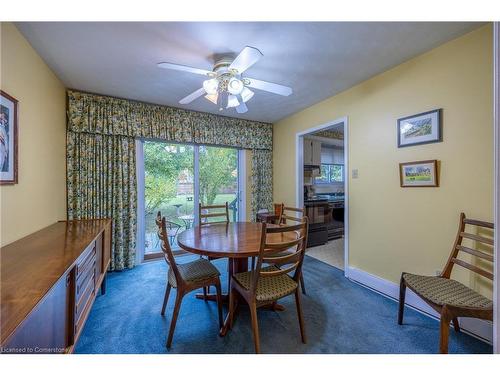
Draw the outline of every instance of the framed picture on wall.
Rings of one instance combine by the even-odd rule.
[[[398,143],[398,147],[403,147],[438,142],[442,142],[442,132],[441,109],[436,109],[434,110],[414,115],[398,119],[397,121]]]
[[[11,184],[16,184],[18,171],[17,164],[18,140],[18,101],[0,89],[0,185]]]
[[[437,169],[438,165],[437,160],[426,160],[424,161],[420,161],[401,163],[399,164],[400,182],[400,187],[439,187],[438,178],[438,173]]]

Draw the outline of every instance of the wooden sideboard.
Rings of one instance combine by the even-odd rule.
[[[0,250],[0,290],[1,300],[0,309],[1,353],[72,353],[100,287],[101,295],[105,293],[106,273],[110,263],[112,223],[110,219],[93,220],[61,221],[3,247]]]

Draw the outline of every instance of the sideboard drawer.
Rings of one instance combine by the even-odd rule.
[[[79,291],[76,296],[75,313],[75,320],[78,326],[79,321],[86,309],[90,307],[92,301],[95,294],[95,273],[93,269],[90,277],[85,279],[86,283],[81,285]],[[77,289],[78,292],[78,286]]]
[[[96,255],[96,249],[95,242],[93,242],[89,248],[91,248],[89,252],[85,251],[84,254],[83,259],[79,262],[77,263],[76,268],[76,277],[79,278],[91,265],[91,264],[95,263]]]

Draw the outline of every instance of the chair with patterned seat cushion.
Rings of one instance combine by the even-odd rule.
[[[302,218],[305,217],[305,209],[303,208],[288,207],[282,203],[274,206],[278,206],[276,211],[279,212],[278,225],[287,225],[291,223],[293,225],[302,222]],[[303,274],[302,272],[300,278],[300,284],[303,295],[307,293],[306,292]],[[255,266],[255,259],[256,258],[252,257],[252,270]],[[290,250],[293,252],[293,249]]]
[[[453,267],[456,264],[487,278],[493,281],[493,273],[480,266],[482,260],[493,263],[493,223],[465,218],[465,213],[461,213],[458,231],[452,251],[446,264],[440,276],[424,276],[403,272],[401,277],[398,320],[398,324],[403,324],[403,318],[406,287],[410,289],[440,314],[440,353],[448,353],[448,346],[449,326],[452,321],[455,330],[460,331],[458,317],[471,317],[488,320],[493,320],[493,302],[470,288],[455,280],[450,279]],[[461,252],[481,260],[473,264],[458,257]],[[476,244],[476,249],[463,244],[464,239],[472,241]],[[475,233],[466,232],[466,227],[475,227]]]
[[[246,301],[250,309],[255,349],[256,353],[260,353],[260,344],[257,317],[257,308],[274,304],[279,299],[294,294],[295,298],[302,342],[306,342],[305,332],[300,297],[299,284],[307,239],[307,233],[308,223],[307,218],[303,218],[301,223],[297,225],[267,227],[266,223],[262,223],[262,229],[260,249],[255,268],[247,272],[234,274],[232,278],[230,295],[228,320],[230,329],[232,328],[234,312],[238,294]],[[275,236],[273,242],[268,241],[269,235],[280,234],[281,242],[275,242]],[[292,247],[295,251],[289,251]],[[269,265],[263,268],[263,264]]]
[[[220,273],[212,263],[206,259],[198,259],[194,261],[182,264],[177,263],[170,246],[166,225],[166,220],[158,211],[156,222],[158,229],[158,235],[161,241],[161,247],[166,261],[169,266],[166,289],[162,309],[160,314],[164,316],[171,288],[177,289],[175,304],[169,332],[166,344],[167,348],[170,348],[182,300],[185,295],[194,290],[212,285],[214,285],[217,293],[217,301],[219,324],[219,328],[223,326],[222,309],[222,302],[220,278]]]

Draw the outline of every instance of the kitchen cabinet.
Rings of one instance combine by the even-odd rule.
[[[306,138],[304,141],[303,153],[304,165],[315,165],[319,166],[321,163],[321,142],[319,141],[311,140]]]

